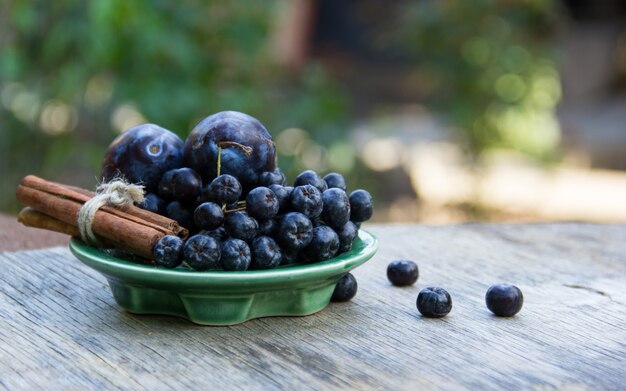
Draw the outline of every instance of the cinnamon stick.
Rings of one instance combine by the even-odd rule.
[[[17,217],[18,222],[28,227],[48,230],[64,234],[75,237],[80,238],[80,234],[78,228],[51,217],[30,207],[24,207],[19,213]],[[120,245],[106,240],[102,238],[98,239],[107,247],[118,247]]]
[[[25,207],[19,212],[17,220],[22,224],[28,227],[44,229],[76,237],[80,237],[79,231],[77,227],[53,218],[37,210],[30,207]]]
[[[119,248],[149,259],[152,257],[152,249],[155,243],[164,235],[178,235],[183,237],[187,236],[187,231],[171,220],[161,216],[157,218],[150,215],[158,215],[142,210],[141,216],[148,216],[149,220],[129,213],[129,211],[137,212],[130,208],[124,211],[108,206],[100,209],[96,212],[92,226],[93,232],[107,243],[112,244]],[[16,192],[16,199],[51,219],[46,219],[39,215],[34,215],[27,210],[22,216],[22,220],[49,228],[53,230],[58,229],[74,235],[77,231],[77,219],[79,211],[89,197],[63,185],[32,176],[28,176],[23,179]]]
[[[154,229],[157,226],[164,228],[168,234],[173,234],[183,238],[188,237],[188,230],[180,226],[176,221],[160,215],[142,209],[133,205],[129,205],[123,211],[114,207],[104,206],[102,210],[125,219],[133,220],[141,224],[148,225],[153,224]],[[82,203],[86,202],[96,194],[88,190],[72,186],[45,180],[34,175],[30,175],[23,178],[21,185],[42,191]]]

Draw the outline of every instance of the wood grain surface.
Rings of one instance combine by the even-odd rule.
[[[177,318],[158,316],[138,316],[125,313],[115,304],[104,278],[74,259],[65,247],[32,251],[0,253],[0,389],[251,389],[408,389],[625,389],[626,380],[626,225],[569,224],[505,225],[474,224],[442,227],[410,226],[367,226],[380,240],[379,253],[354,273],[359,283],[359,294],[349,303],[333,303],[322,312],[306,317],[260,319],[229,327],[202,327]],[[515,318],[495,318],[485,308],[484,295],[490,283],[511,282],[523,290],[526,304]],[[422,319],[414,304],[419,289],[430,285],[444,287],[453,297],[453,310],[445,319]],[[401,258],[416,260],[420,268],[420,277],[415,287],[393,288],[385,278],[388,261]]]

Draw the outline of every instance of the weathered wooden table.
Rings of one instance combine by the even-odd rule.
[[[626,388],[626,226],[573,224],[508,225],[474,224],[442,227],[410,226],[368,226],[369,230],[379,237],[380,249],[376,257],[355,271],[360,291],[350,303],[333,303],[319,314],[297,318],[265,318],[230,327],[202,327],[174,317],[138,316],[125,313],[115,303],[103,277],[80,263],[63,247],[32,251],[0,253],[0,388],[12,389],[127,389],[320,389],[339,388],[364,389],[549,389],[556,388],[622,389]],[[525,306],[515,318],[495,318],[485,308],[484,295],[488,286],[496,282],[516,283],[525,293]],[[428,285],[442,286],[452,294],[453,310],[445,319],[423,319],[414,307],[417,291]],[[420,265],[420,278],[414,287],[394,288],[387,282],[385,271],[389,261],[400,258],[414,259]]]

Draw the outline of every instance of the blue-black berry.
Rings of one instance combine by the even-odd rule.
[[[337,254],[339,247],[339,238],[335,231],[329,227],[324,225],[313,228],[313,233],[311,241],[304,249],[304,253],[309,260],[314,262],[326,260],[333,258]]]
[[[297,176],[294,183],[294,187],[306,185],[311,185],[317,188],[319,190],[320,194],[328,188],[326,182],[321,178],[319,176],[315,171],[311,170],[306,170]]]
[[[184,246],[184,258],[186,263],[195,270],[201,271],[211,269],[219,269],[220,263],[219,264],[221,253],[219,243],[214,238],[204,235],[195,235],[188,239]]]
[[[261,186],[253,189],[246,195],[246,209],[249,215],[256,219],[261,220],[271,219],[276,216],[279,210],[279,202],[274,192],[270,188]]]
[[[251,240],[258,235],[258,224],[256,220],[248,215],[245,211],[237,211],[227,215],[224,221],[224,226],[227,232],[231,237],[247,241]]]
[[[328,225],[334,228],[342,228],[350,219],[351,209],[349,199],[345,191],[339,188],[330,188],[322,193],[323,210],[321,216],[322,220]]]
[[[275,194],[279,203],[279,213],[285,213],[290,206],[290,199],[292,192],[294,188],[290,186],[284,186],[275,184],[268,187],[275,193]]]
[[[258,221],[259,227],[259,235],[274,237],[276,233],[278,224],[275,219],[270,219],[268,220],[264,220]]]
[[[248,244],[242,240],[231,238],[223,242],[221,248],[222,255],[221,258],[221,264],[224,270],[231,271],[244,271],[248,269],[251,263],[251,253]]]
[[[237,201],[241,195],[242,191],[242,187],[239,181],[234,176],[227,174],[223,174],[213,179],[213,180],[208,187],[206,197],[209,199],[219,203],[231,204]]]
[[[212,202],[206,202],[199,205],[195,210],[193,215],[194,221],[197,227],[201,229],[208,230],[212,230],[218,228],[222,224],[224,217],[223,211],[220,205]]]
[[[351,207],[351,213],[350,220],[354,222],[361,222],[369,220],[372,216],[373,212],[373,201],[370,193],[363,189],[359,189],[354,191],[350,194],[349,200]]]
[[[179,201],[172,201],[167,205],[166,210],[166,216],[178,222],[182,226],[190,230],[194,229],[193,211],[188,208],[182,203]]]
[[[155,265],[170,268],[174,268],[180,264],[182,260],[184,241],[179,237],[171,235],[166,235],[158,240],[152,251]]]
[[[295,187],[290,197],[292,210],[303,214],[312,219],[317,218],[322,213],[323,205],[321,194],[319,190],[310,184],[306,184],[306,185]]]
[[[345,302],[350,300],[356,295],[358,287],[357,282],[353,275],[351,273],[347,273],[338,281],[336,286],[331,297],[331,301],[336,302]]]
[[[178,168],[165,172],[159,183],[159,195],[165,199],[169,200],[174,199],[185,202],[189,202],[195,200],[200,193],[202,185],[202,181],[200,175],[190,168]]]
[[[418,267],[416,263],[412,261],[408,260],[395,260],[388,264],[387,272],[387,276],[389,280],[393,285],[398,286],[408,286],[412,285],[417,281],[419,274]]]
[[[345,191],[347,190],[346,182],[344,178],[341,174],[337,173],[330,173],[326,175],[323,178],[326,183],[328,188],[339,188]]]
[[[275,184],[280,185],[284,185],[286,179],[284,173],[277,166],[274,171],[270,171],[264,172],[259,176],[259,185],[268,187]]]
[[[451,311],[452,305],[451,297],[447,291],[438,287],[426,287],[419,292],[416,304],[419,311],[423,316],[431,318],[440,318],[446,316]]]
[[[348,221],[345,225],[340,228],[335,230],[339,238],[340,244],[339,248],[338,253],[343,253],[351,249],[354,241],[358,234],[358,228],[356,224],[350,221]]]
[[[166,205],[165,201],[156,194],[152,193],[145,194],[144,200],[137,206],[143,209],[155,213],[160,214],[164,214]]]
[[[520,289],[514,285],[504,284],[496,284],[489,287],[485,297],[487,308],[497,316],[504,317],[509,317],[513,316],[519,312],[523,305],[523,295]]]
[[[281,263],[282,257],[282,251],[276,242],[271,238],[267,236],[257,236],[252,242],[250,246],[252,257],[252,267],[255,269],[271,269],[276,267]]]
[[[286,214],[280,219],[276,236],[279,243],[285,248],[296,250],[306,247],[311,241],[313,233],[313,227],[310,219],[302,213],[295,212],[291,212]]]

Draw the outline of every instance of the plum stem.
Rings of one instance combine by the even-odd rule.
[[[233,141],[222,141],[218,143],[218,148],[223,146],[224,147],[233,146],[241,149],[247,157],[250,157],[253,151],[253,148]]]
[[[221,146],[218,146],[217,163],[217,175],[215,175],[219,177],[221,172],[221,150],[222,150]]]

